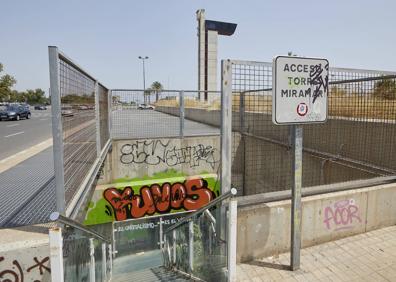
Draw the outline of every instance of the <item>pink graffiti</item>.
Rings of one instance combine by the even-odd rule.
[[[335,228],[335,231],[353,228],[354,218],[357,222],[361,223],[361,219],[359,215],[359,208],[354,203],[354,199],[348,200],[343,200],[335,202],[333,206],[329,206],[324,209],[324,221],[323,221],[328,229]]]

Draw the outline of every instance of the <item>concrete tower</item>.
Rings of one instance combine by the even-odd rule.
[[[235,31],[237,24],[207,20],[205,20],[205,10],[201,9],[196,12],[198,24],[198,89],[204,91],[218,91],[217,82],[217,49],[218,35],[222,35],[231,36]],[[200,95],[200,101],[208,101],[210,94],[206,93]]]

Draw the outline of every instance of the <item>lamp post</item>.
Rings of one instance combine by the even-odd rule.
[[[150,58],[147,56],[142,57],[142,56],[137,57],[142,60],[143,66],[143,87],[144,93],[143,91],[144,99],[144,103],[146,103],[146,99],[145,90],[146,90],[145,83],[145,60]]]

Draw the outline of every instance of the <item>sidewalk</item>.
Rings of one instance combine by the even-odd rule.
[[[289,253],[279,255],[279,257],[272,257],[237,265],[238,281],[357,281],[396,281],[396,225],[362,234],[304,249],[301,252],[301,269],[294,272],[287,270],[290,258]]]

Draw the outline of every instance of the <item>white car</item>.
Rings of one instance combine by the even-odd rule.
[[[146,104],[142,103],[144,104],[139,104],[138,109],[143,110],[149,109],[150,110],[154,110],[155,108],[154,106]]]

